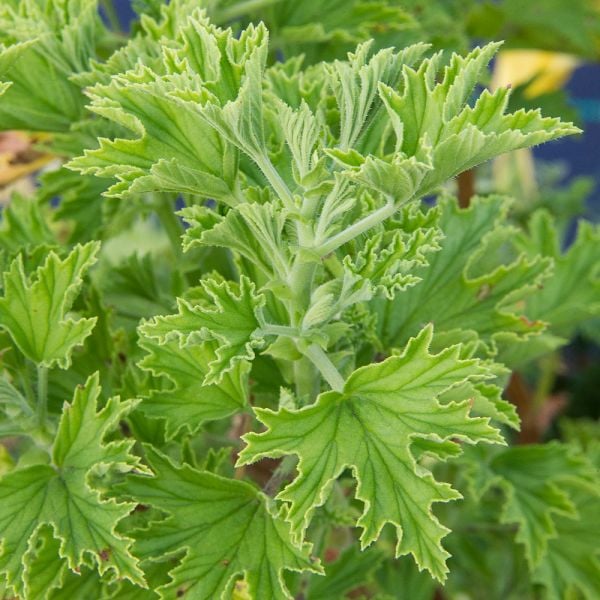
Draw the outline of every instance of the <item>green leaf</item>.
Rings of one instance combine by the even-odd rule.
[[[288,273],[290,259],[282,241],[286,218],[285,212],[273,202],[261,204],[247,202],[228,211],[225,217],[220,217],[213,211],[208,211],[205,207],[195,206],[181,210],[181,214],[190,227],[184,234],[184,247],[186,251],[198,245],[207,246],[220,246],[236,252],[256,265],[267,277],[272,278],[274,274],[284,279]]]
[[[516,247],[531,256],[542,255],[552,258],[555,264],[553,276],[544,282],[536,293],[527,299],[526,312],[530,318],[548,322],[551,333],[565,337],[571,337],[577,325],[592,317],[600,314],[600,228],[582,220],[580,221],[577,237],[571,246],[562,254],[554,221],[545,210],[535,212],[529,224],[529,231],[518,236],[513,240]]]
[[[251,24],[246,31],[247,36],[253,39],[252,50],[244,65],[244,77],[236,99],[226,102],[222,107],[217,104],[207,104],[204,108],[204,113],[207,119],[221,135],[245,153],[270,175],[272,167],[266,146],[263,109],[262,84],[268,49],[268,32],[262,23],[255,27]]]
[[[166,435],[173,438],[182,428],[194,433],[206,421],[222,419],[241,410],[246,405],[248,366],[246,362],[239,362],[221,378],[220,382],[207,385],[203,384],[209,369],[209,365],[216,359],[215,350],[219,344],[213,341],[208,341],[201,344],[181,347],[177,340],[170,340],[162,344],[151,338],[142,338],[139,343],[148,353],[140,364],[141,368],[151,371],[153,375],[165,377],[171,384],[167,387],[162,389],[158,386],[150,392],[149,397],[142,402],[140,408],[146,415],[166,420]]]
[[[396,149],[408,157],[414,156],[421,160],[430,153],[433,168],[425,177],[420,188],[420,195],[427,195],[447,179],[505,152],[534,145],[580,131],[570,123],[561,123],[559,119],[542,118],[539,111],[521,111],[505,115],[510,89],[501,88],[492,93],[485,90],[472,107],[467,104],[488,63],[499,48],[499,44],[492,43],[482,48],[476,48],[465,57],[454,54],[441,79],[438,74],[442,59],[441,52],[423,61],[416,71],[406,65],[403,69],[403,84],[401,94],[383,83],[379,84],[380,93],[387,109],[396,137]]]
[[[315,579],[310,583],[307,596],[308,600],[326,600],[346,598],[348,593],[371,580],[375,569],[380,565],[384,558],[383,554],[374,549],[367,552],[362,552],[354,545],[344,551],[342,555],[333,562],[325,566],[325,577]]]
[[[252,361],[255,355],[254,348],[262,344],[261,321],[262,307],[265,301],[264,296],[256,293],[255,286],[247,277],[241,276],[239,284],[227,281],[220,282],[211,278],[202,280],[201,285],[206,298],[206,302],[193,304],[183,299],[178,300],[178,314],[158,317],[140,326],[140,332],[147,337],[157,339],[162,345],[170,340],[178,340],[181,347],[192,346],[207,340],[214,340],[218,342],[214,359],[208,363],[208,372],[202,381],[203,385],[219,384],[224,376],[242,361]]]
[[[591,472],[589,465],[566,446],[555,443],[543,445],[532,445],[508,448],[494,454],[486,462],[474,461],[469,462],[471,492],[474,497],[480,497],[491,487],[498,487],[503,490],[505,496],[500,517],[501,523],[518,525],[516,540],[525,546],[526,556],[531,569],[536,568],[547,553],[549,540],[557,538],[556,520],[559,516],[576,518],[577,514],[574,504],[564,486],[565,480],[576,479],[585,483],[590,480]]]
[[[177,90],[192,86],[194,75],[177,74],[161,76],[141,66],[135,71],[114,77],[109,84],[96,86],[89,91],[92,100],[89,109],[124,126],[134,134],[134,138],[101,139],[99,148],[85,151],[83,156],[71,160],[67,166],[73,170],[102,177],[116,177],[119,181],[108,189],[106,195],[120,197],[155,191],[182,193],[212,197],[230,201],[235,172],[231,170],[236,163],[228,164],[230,157],[222,139],[204,120],[198,109],[198,102],[186,101],[175,95]]]
[[[10,255],[14,255],[21,250],[43,245],[54,245],[56,241],[45,220],[38,198],[22,196],[15,194],[1,212],[0,231],[0,247]]]
[[[344,266],[350,271],[368,281],[374,293],[382,292],[388,300],[392,300],[397,293],[419,283],[421,279],[413,274],[416,267],[426,265],[429,254],[439,250],[440,231],[435,228],[419,229],[409,235],[400,230],[385,233],[379,232],[367,239],[362,248],[353,259],[349,254],[343,259]]]
[[[134,469],[138,464],[138,459],[129,454],[134,441],[116,441],[104,444],[103,439],[135,405],[137,401],[120,402],[112,397],[101,411],[97,413],[97,402],[100,392],[97,374],[88,379],[87,384],[76,389],[71,405],[65,406],[52,448],[52,461],[50,465],[40,464],[12,471],[0,479],[0,537],[2,544],[0,559],[0,570],[16,593],[21,594],[29,583],[24,580],[24,557],[28,556],[41,526],[47,524],[52,527],[54,537],[60,541],[60,556],[66,559],[69,568],[73,570],[85,564],[94,564],[100,573],[111,572],[114,576],[144,585],[143,575],[129,549],[131,541],[114,532],[116,524],[131,511],[133,504],[101,499],[99,493],[90,487],[89,478],[91,473],[111,467],[121,471]]]
[[[335,61],[330,68],[331,83],[339,110],[340,122],[339,141],[338,146],[343,152],[355,146],[360,136],[365,134],[379,115],[377,109],[382,105],[377,93],[379,84],[387,84],[395,87],[399,82],[403,66],[413,64],[426,50],[425,44],[417,44],[396,52],[391,48],[384,49],[369,58],[370,50],[374,42],[370,41],[358,46],[355,52],[349,53],[347,61]]]
[[[18,347],[29,359],[43,366],[50,367],[57,365],[62,368],[68,368],[71,362],[71,354],[74,347],[80,345],[91,332],[96,322],[95,318],[75,319],[67,315],[83,282],[82,278],[85,273],[95,262],[100,246],[99,242],[91,242],[85,245],[77,245],[65,259],[61,260],[56,253],[50,252],[45,261],[30,278],[26,276],[21,254],[13,261],[8,271],[4,273],[4,295],[0,300],[0,326],[7,330]]]
[[[598,518],[600,507],[600,496],[598,482],[589,483],[574,479],[566,479],[562,485],[562,489],[570,498],[577,514],[572,516],[560,515],[556,517],[555,524],[557,536],[549,541],[547,554],[533,573],[533,580],[546,588],[548,600],[563,600],[576,590],[581,593],[586,600],[595,600],[600,594],[600,580],[598,576],[600,569],[600,561],[598,549],[598,540],[600,536],[600,522]]]
[[[474,331],[490,353],[496,352],[496,337],[508,334],[525,337],[543,330],[543,323],[533,321],[520,314],[511,311],[514,302],[524,298],[535,290],[535,286],[548,271],[549,259],[532,258],[522,255],[511,262],[503,261],[503,255],[498,245],[513,231],[505,225],[507,201],[499,197],[473,198],[470,208],[461,210],[454,199],[440,200],[439,209],[439,226],[445,236],[440,251],[430,255],[429,265],[416,268],[411,274],[422,279],[421,283],[406,290],[390,303],[377,305],[380,333],[390,345],[402,345],[409,335],[414,335],[424,323],[434,322],[437,336],[441,334],[464,336],[467,331]]]
[[[139,532],[135,550],[140,557],[160,559],[185,552],[180,564],[170,572],[171,582],[159,590],[163,599],[185,594],[191,598],[211,600],[229,598],[236,579],[243,574],[253,598],[292,599],[283,579],[283,570],[320,572],[319,565],[311,563],[308,544],[296,545],[291,541],[289,525],[276,514],[271,500],[247,483],[223,478],[211,473],[199,471],[188,466],[176,466],[154,449],[147,447],[147,458],[155,473],[155,477],[130,476],[125,485],[126,491],[141,502],[148,503],[170,514],[164,521],[153,523],[150,529]]]
[[[364,548],[378,538],[385,523],[393,523],[398,536],[396,556],[412,553],[421,569],[426,568],[436,579],[443,580],[447,571],[445,560],[448,555],[439,542],[449,532],[431,513],[431,504],[460,498],[460,494],[448,484],[436,481],[427,467],[416,462],[411,446],[421,440],[446,447],[457,444],[453,440],[460,439],[472,444],[481,441],[500,443],[502,439],[498,431],[490,426],[487,419],[469,417],[470,406],[467,396],[459,402],[441,405],[436,397],[451,387],[470,380],[478,380],[489,376],[485,367],[476,360],[459,360],[459,347],[449,348],[436,356],[428,352],[433,331],[429,326],[410,341],[402,355],[389,358],[383,362],[360,368],[349,377],[342,392],[322,393],[315,404],[299,411],[256,409],[257,415],[268,431],[260,434],[250,433],[244,437],[248,445],[240,454],[239,465],[255,462],[261,458],[295,454],[300,457],[297,478],[279,494],[278,498],[290,503],[288,517],[296,534],[304,531],[316,506],[324,504],[334,481],[347,466],[351,468],[358,482],[356,497],[364,503],[364,511],[356,523],[362,530],[361,543]]]
[[[96,0],[74,0],[70,2],[53,2],[51,9],[44,7],[47,3],[32,1],[20,2],[17,9],[5,4],[0,9],[0,37],[6,45],[0,44],[0,79],[7,82],[0,103],[0,128],[4,130],[15,129],[34,131],[68,131],[73,123],[83,118],[85,99],[79,86],[70,81],[71,75],[86,70],[90,57],[94,55],[99,22]]]

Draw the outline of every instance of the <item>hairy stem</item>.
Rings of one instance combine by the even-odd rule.
[[[43,366],[37,366],[37,409],[38,423],[42,429],[46,423],[47,415],[48,379],[48,368]]]
[[[305,354],[315,366],[333,390],[340,392],[344,389],[345,381],[335,366],[321,347],[316,344],[312,344],[305,350]]]
[[[388,201],[386,204],[355,223],[327,240],[316,248],[317,253],[322,256],[326,256],[344,244],[350,241],[391,217],[396,211],[396,206],[392,201]]]

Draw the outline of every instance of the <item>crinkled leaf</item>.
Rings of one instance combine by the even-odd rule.
[[[8,271],[4,273],[4,295],[0,300],[0,326],[7,330],[20,350],[30,359],[39,364],[50,367],[56,365],[67,369],[71,362],[71,354],[74,347],[81,344],[90,333],[96,322],[96,318],[87,318],[75,319],[69,316],[68,312],[82,284],[82,278],[85,273],[94,263],[100,246],[99,242],[91,242],[85,245],[77,245],[66,258],[62,260],[55,252],[50,252],[44,263],[29,278],[25,273],[21,254],[13,261]]]
[[[169,437],[176,435],[182,428],[194,432],[206,421],[221,419],[241,410],[246,403],[248,366],[243,362],[239,362],[221,378],[220,382],[207,385],[203,384],[211,362],[215,360],[216,341],[208,341],[195,345],[181,347],[177,340],[170,340],[162,344],[151,338],[142,338],[140,344],[148,353],[139,365],[157,376],[165,377],[170,384],[161,388],[157,386],[141,404],[141,410],[149,416],[166,420],[166,432]]]
[[[178,313],[174,315],[156,317],[140,327],[141,333],[150,338],[156,339],[163,344],[173,339],[178,340],[182,348],[209,339],[218,341],[214,359],[208,365],[208,371],[203,380],[203,385],[218,384],[229,371],[242,361],[251,361],[254,357],[254,348],[262,344],[261,323],[260,318],[265,296],[256,293],[255,286],[247,277],[242,276],[239,283],[224,281],[220,282],[212,278],[201,280],[202,288],[207,298],[206,302],[192,303],[182,299],[178,301]]]
[[[420,188],[420,195],[431,193],[438,185],[460,173],[505,152],[534,145],[579,131],[570,123],[561,123],[559,119],[542,118],[539,111],[521,111],[511,114],[504,114],[507,106],[510,90],[503,87],[492,93],[485,90],[471,107],[467,103],[486,66],[500,46],[493,42],[482,48],[476,48],[465,57],[454,54],[441,79],[437,78],[443,55],[439,53],[422,62],[417,70],[407,66],[403,67],[403,85],[400,93],[380,82],[379,88],[396,136],[396,149],[408,157],[414,156],[421,160],[430,154],[433,168],[424,178]]]
[[[440,249],[439,243],[440,231],[434,228],[420,229],[407,236],[403,231],[379,232],[368,238],[354,259],[348,255],[344,258],[344,266],[353,273],[360,276],[369,282],[374,292],[382,292],[388,300],[392,300],[398,292],[418,283],[421,279],[413,274],[416,267],[426,265],[429,254]]]
[[[309,548],[307,544],[298,545],[292,542],[288,524],[275,513],[272,501],[247,483],[220,477],[211,473],[199,471],[188,466],[176,466],[160,453],[148,447],[147,457],[156,477],[130,476],[125,485],[126,491],[141,502],[148,503],[170,514],[164,521],[153,523],[150,529],[139,532],[135,548],[136,554],[144,558],[161,558],[186,552],[180,564],[170,572],[171,582],[159,590],[163,599],[184,595],[200,600],[229,599],[236,577],[244,575],[252,598],[292,599],[283,579],[284,570],[320,572],[319,567],[311,562],[308,555]]]
[[[422,440],[447,447],[459,439],[472,443],[483,441],[498,443],[503,439],[485,418],[471,418],[468,397],[449,404],[440,404],[436,398],[445,390],[469,380],[477,380],[488,376],[487,369],[476,360],[460,360],[458,347],[450,348],[437,355],[428,352],[433,328],[428,327],[410,341],[402,355],[389,358],[383,362],[360,368],[349,377],[342,392],[327,392],[321,395],[315,404],[300,411],[256,409],[258,417],[268,427],[265,433],[245,435],[247,446],[240,455],[239,464],[251,463],[261,458],[295,454],[300,457],[297,478],[277,496],[290,504],[288,516],[295,533],[301,533],[306,527],[315,508],[325,502],[334,481],[347,466],[351,468],[358,482],[356,495],[365,505],[357,524],[362,530],[361,540],[363,548],[377,539],[385,523],[393,523],[398,536],[396,556],[412,553],[419,567],[428,569],[434,577],[443,580],[447,571],[445,561],[448,555],[441,545],[441,539],[449,532],[431,513],[431,504],[460,498],[460,494],[448,484],[436,481],[428,469],[414,460],[412,445]]]
[[[97,402],[100,392],[97,374],[88,379],[87,384],[76,389],[71,406],[66,404],[52,448],[52,465],[41,464],[14,470],[0,479],[0,533],[2,548],[0,559],[0,570],[17,593],[23,593],[24,557],[30,552],[40,526],[47,524],[52,527],[53,534],[60,542],[60,556],[65,558],[70,569],[75,569],[84,564],[93,564],[101,573],[112,572],[114,576],[127,579],[143,585],[143,575],[129,549],[131,541],[114,532],[116,524],[131,511],[133,504],[101,499],[99,493],[90,487],[89,476],[92,470],[113,465],[122,470],[130,470],[138,465],[138,459],[129,454],[133,441],[117,441],[104,444],[104,438],[135,405],[136,401],[119,402],[116,398],[111,399],[101,411],[97,413]]]
[[[453,199],[444,199],[439,204],[440,217],[439,226],[445,236],[441,243],[441,250],[429,256],[429,265],[414,269],[413,274],[422,279],[421,283],[408,289],[387,305],[380,304],[377,308],[380,315],[380,333],[392,345],[402,344],[408,336],[415,333],[424,323],[431,322],[435,324],[437,335],[456,331],[462,336],[468,330],[474,331],[489,350],[494,350],[495,336],[509,332],[521,336],[526,336],[543,330],[543,323],[532,321],[522,315],[510,311],[512,303],[525,297],[535,289],[535,283],[539,282],[548,269],[549,261],[523,255],[508,264],[503,264],[501,256],[495,246],[495,240],[506,237],[508,231],[505,224],[507,202],[500,197],[474,198],[470,208],[461,210]]]

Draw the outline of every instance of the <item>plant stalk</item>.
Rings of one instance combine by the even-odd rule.
[[[48,384],[48,368],[40,365],[38,365],[37,370],[37,411],[39,426],[43,429],[45,425],[47,417]]]
[[[316,344],[311,344],[304,352],[305,354],[319,371],[325,380],[334,391],[342,392],[345,384],[345,381],[335,366],[321,347]]]
[[[389,200],[386,204],[344,230],[335,235],[316,248],[318,254],[324,257],[346,243],[391,217],[396,211],[396,205]]]

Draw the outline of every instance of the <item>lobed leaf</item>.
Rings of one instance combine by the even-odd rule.
[[[153,448],[147,447],[146,452],[148,460],[155,473],[154,477],[129,476],[124,489],[140,502],[148,503],[168,513],[167,519],[152,524],[150,530],[138,531],[135,551],[140,557],[157,559],[185,553],[179,565],[170,571],[171,582],[159,589],[162,599],[184,595],[201,600],[230,598],[235,579],[243,575],[253,598],[292,599],[283,577],[283,570],[320,573],[320,567],[309,559],[309,544],[296,545],[291,540],[288,524],[276,514],[271,500],[246,483],[225,478],[186,466],[176,466],[166,457]]]
[[[460,494],[448,484],[436,481],[429,470],[414,459],[413,446],[422,440],[447,448],[456,445],[456,438],[471,443],[482,441],[500,443],[503,439],[485,418],[472,418],[467,395],[458,402],[440,404],[436,398],[446,390],[467,381],[484,379],[489,376],[487,369],[476,360],[460,360],[458,347],[449,348],[435,356],[427,351],[434,331],[429,326],[409,342],[403,354],[359,369],[349,377],[342,392],[322,393],[315,404],[297,411],[256,409],[257,417],[268,427],[264,433],[244,435],[247,445],[240,455],[238,465],[256,462],[261,458],[295,454],[299,456],[298,477],[277,496],[289,504],[288,518],[295,534],[303,534],[315,509],[324,503],[336,478],[349,466],[358,482],[356,497],[364,503],[364,510],[356,524],[362,529],[361,542],[364,548],[378,538],[385,523],[393,523],[398,537],[396,556],[412,553],[420,569],[426,568],[436,579],[443,580],[447,571],[445,561],[448,556],[440,541],[449,532],[431,512],[431,504],[460,498]]]
[[[4,574],[10,587],[20,594],[32,584],[24,580],[25,570],[24,558],[31,552],[41,526],[50,524],[53,537],[60,541],[59,554],[72,570],[90,562],[102,573],[112,572],[113,576],[124,578],[143,586],[143,574],[130,552],[131,541],[115,532],[116,524],[131,511],[132,504],[103,499],[88,483],[91,470],[110,466],[129,471],[138,465],[138,459],[129,454],[134,441],[117,441],[104,443],[104,438],[138,402],[134,401],[120,402],[114,397],[97,413],[97,403],[100,391],[97,373],[75,391],[71,405],[65,406],[52,448],[52,462],[16,469],[0,478],[0,535],[2,551],[0,555],[0,573]]]
[[[0,326],[8,331],[17,347],[31,360],[46,367],[57,365],[64,369],[70,367],[73,348],[80,345],[91,332],[96,322],[95,318],[74,319],[67,314],[83,282],[82,277],[95,262],[100,246],[99,242],[91,242],[85,245],[77,245],[65,259],[61,260],[55,252],[50,252],[45,261],[30,278],[24,271],[22,255],[18,255],[4,275],[4,295],[0,299]]]

